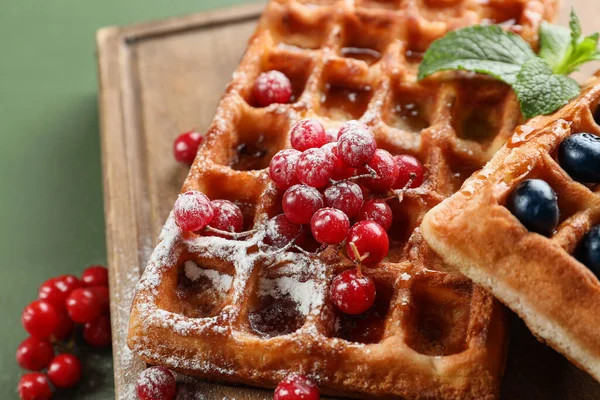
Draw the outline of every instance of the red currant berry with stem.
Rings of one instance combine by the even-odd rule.
[[[54,356],[54,352],[53,345],[46,339],[41,340],[34,337],[30,337],[26,339],[18,346],[16,354],[16,359],[21,368],[33,371],[38,371],[47,367]]]
[[[358,124],[349,125],[348,123],[341,129],[340,133],[345,132],[338,138],[337,150],[337,154],[344,162],[347,166],[358,167],[367,164],[373,157],[377,148],[375,139],[369,130]]]
[[[244,221],[242,211],[237,205],[230,201],[226,200],[213,200],[211,203],[214,213],[213,217],[209,225],[211,227],[220,230],[233,233],[238,233],[242,231]],[[217,236],[225,238],[230,238],[230,236],[209,231],[204,233],[207,235]]]
[[[48,376],[53,385],[59,388],[67,388],[75,386],[79,381],[81,377],[81,372],[82,368],[79,359],[75,356],[71,354],[60,354],[51,361],[48,370]]]
[[[93,321],[86,323],[84,327],[83,334],[84,339],[87,344],[94,347],[108,347],[111,343],[111,327],[110,320],[108,316],[101,316]]]
[[[356,270],[347,270],[336,276],[332,282],[330,295],[333,303],[340,311],[346,314],[355,315],[362,314],[371,308],[374,302],[376,295],[376,288],[372,279],[364,274],[360,271]]]
[[[274,217],[268,221],[265,232],[264,243],[270,246],[281,248],[285,247],[289,243],[295,241],[296,244],[301,245],[305,238],[303,226],[292,222],[283,214],[281,214]]]
[[[41,286],[39,290],[38,298],[47,302],[54,306],[57,311],[64,310],[65,308],[65,303],[66,299],[71,292],[76,289],[82,287],[81,281],[76,277],[72,275],[64,275],[47,280]]]
[[[324,193],[325,201],[327,207],[335,208],[341,211],[351,218],[357,215],[362,207],[364,198],[360,186],[352,182],[339,182],[327,188]]]
[[[319,121],[315,119],[307,119],[297,122],[292,128],[290,134],[290,140],[293,148],[300,151],[304,151],[313,148],[318,148],[328,142],[328,138],[325,129]]]
[[[174,206],[174,214],[177,225],[184,231],[193,232],[200,231],[211,222],[214,214],[214,211],[210,201],[203,193],[196,191],[189,191],[178,196]]]
[[[95,265],[87,268],[83,272],[81,280],[84,286],[88,287],[99,286],[104,286],[108,287],[109,284],[108,279],[108,270],[105,266]]]
[[[70,318],[77,323],[85,323],[90,322],[102,315],[104,306],[100,297],[93,288],[81,288],[72,292],[66,301],[67,309]]]
[[[138,378],[136,388],[137,394],[140,400],[171,400],[175,398],[176,390],[176,381],[174,376],[167,368],[160,366],[153,366],[143,371]]]
[[[375,265],[382,261],[388,253],[389,247],[388,235],[383,227],[377,223],[372,221],[361,221],[352,226],[347,237],[346,251],[351,260],[355,261],[367,266]]]
[[[296,167],[296,175],[301,182],[309,186],[319,188],[327,185],[333,172],[334,166],[332,161],[322,149],[318,148],[313,148],[305,151],[299,157]]]
[[[174,157],[176,161],[188,165],[192,165],[196,155],[199,147],[203,140],[203,136],[199,133],[193,131],[189,131],[181,134],[174,140],[173,147],[173,151]]]
[[[367,167],[361,167],[358,172],[360,175],[374,173],[377,177],[370,177],[361,179],[361,183],[372,191],[383,192],[392,188],[398,178],[399,170],[397,165],[391,154],[385,150],[377,149],[372,159],[367,163]]]
[[[296,175],[296,165],[301,152],[294,149],[286,149],[280,151],[272,157],[269,167],[269,173],[271,178],[280,189],[286,189],[295,184],[300,183]]]
[[[393,214],[391,209],[387,203],[383,200],[379,199],[370,199],[363,205],[358,215],[358,220],[361,221],[368,220],[373,221],[379,224],[387,231],[390,229],[393,221]]]
[[[29,373],[22,376],[18,384],[18,392],[20,400],[50,400],[52,396],[52,392],[48,378],[45,374],[39,373]]]
[[[321,148],[332,162],[334,167],[331,175],[331,179],[336,180],[343,180],[352,177],[356,173],[356,169],[348,166],[344,163],[342,159],[337,156],[337,142],[333,143],[328,143],[321,147]]]
[[[346,214],[339,210],[332,208],[323,208],[314,214],[311,220],[311,231],[315,239],[321,244],[334,245],[340,244],[346,237],[350,227],[350,223]]]
[[[282,208],[287,219],[296,224],[306,224],[310,223],[312,217],[319,209],[323,208],[323,199],[321,193],[316,189],[312,187],[304,185],[294,185],[285,192],[282,199]]]
[[[22,314],[22,323],[24,328],[30,335],[39,339],[45,339],[49,338],[57,327],[59,322],[59,314],[51,304],[45,301],[37,300],[28,305],[24,310]]]
[[[317,385],[311,380],[303,375],[297,374],[293,374],[288,376],[277,385],[274,394],[274,400],[320,400],[320,392]]]
[[[394,159],[398,167],[398,177],[393,187],[395,189],[403,189],[410,183],[409,188],[415,188],[421,186],[424,180],[424,168],[420,161],[411,155],[401,155],[394,157]]]
[[[57,327],[52,335],[58,340],[63,340],[70,336],[73,331],[74,325],[73,321],[70,318],[66,310],[66,309],[59,312],[59,322]]]
[[[292,86],[290,81],[286,75],[279,71],[273,70],[259,74],[255,82],[253,90],[254,98],[260,107],[265,107],[275,103],[284,104],[289,103],[292,93]]]

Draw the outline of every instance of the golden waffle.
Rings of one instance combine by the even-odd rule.
[[[589,229],[600,222],[600,189],[577,183],[556,162],[556,149],[565,138],[574,133],[585,132],[600,135],[600,73],[580,96],[552,116],[535,118],[519,128],[507,144],[482,171],[472,176],[459,192],[429,212],[423,221],[422,228],[425,238],[444,260],[477,283],[490,289],[494,295],[520,315],[536,336],[567,356],[570,360],[600,381],[600,282],[592,272],[572,256],[578,243]],[[508,196],[520,182],[530,178],[539,178],[547,181],[557,194],[561,217],[557,230],[550,238],[528,231],[504,205]]]
[[[471,173],[482,166],[507,139],[520,120],[518,105],[508,86],[472,75],[444,74],[444,80],[417,84],[415,76],[421,55],[433,40],[456,28],[479,23],[502,23],[535,45],[540,21],[554,17],[554,1],[447,0],[271,1],[218,108],[216,115],[182,190],[200,190],[212,199],[229,199],[242,207],[247,229],[258,229],[256,234],[243,242],[180,232],[171,215],[141,281],[132,308],[128,345],[144,360],[204,378],[272,387],[291,372],[302,372],[315,380],[325,393],[366,397],[401,397],[409,399],[496,399],[504,365],[505,331],[503,311],[489,294],[460,275],[443,272],[444,266],[423,240],[418,227],[425,212],[456,191]],[[289,129],[296,121],[310,117],[319,119],[326,128],[336,128],[349,119],[360,119],[373,130],[379,147],[396,154],[413,154],[428,168],[424,185],[407,191],[402,202],[391,202],[396,219],[390,233],[390,253],[383,263],[364,272],[376,281],[377,299],[373,309],[358,318],[336,312],[327,295],[329,282],[339,272],[353,265],[331,247],[317,257],[292,252],[270,253],[261,244],[267,219],[281,213],[281,192],[270,181],[266,168],[275,152],[289,147]],[[279,70],[290,78],[293,88],[292,104],[257,108],[252,93],[253,82],[262,71]]]

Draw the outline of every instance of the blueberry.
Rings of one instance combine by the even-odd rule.
[[[600,183],[600,137],[587,133],[580,133],[572,135],[563,141],[559,147],[558,152],[558,161],[562,168],[575,180],[584,183],[591,183],[595,184]]]
[[[556,194],[547,182],[539,179],[529,179],[520,183],[509,197],[507,203],[507,207],[528,230],[548,236],[552,235],[558,224],[560,212],[558,206]]]
[[[578,247],[576,254],[577,258],[593,272],[596,276],[600,278],[600,225],[596,225],[584,236]]]

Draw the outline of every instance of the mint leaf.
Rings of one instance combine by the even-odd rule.
[[[526,61],[535,57],[535,54],[529,46],[522,38],[515,34],[504,30],[498,26],[489,25],[485,26],[474,26],[451,32],[445,36],[433,42],[426,52],[419,68],[418,79],[422,79],[436,72],[446,70],[466,70],[486,74],[512,85],[516,80],[517,75]]]
[[[545,115],[553,112],[566,104],[580,93],[580,87],[576,81],[566,76],[553,73],[552,69],[548,63],[540,58],[532,58],[525,63],[517,76],[516,83],[512,86],[521,105],[521,110],[525,118],[527,119],[540,115]]]
[[[571,38],[569,29],[561,26],[554,25],[544,21],[541,25],[539,34],[540,38],[540,49],[538,56],[544,59],[550,66],[555,73],[560,69],[565,55],[570,48],[571,42]]]
[[[578,41],[582,34],[581,24],[579,19],[574,10],[575,9],[572,9],[570,14],[570,18],[569,25],[571,33],[571,44],[573,48],[577,46]]]

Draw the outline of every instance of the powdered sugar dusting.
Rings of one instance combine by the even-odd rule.
[[[199,267],[195,262],[191,261],[186,261],[184,264],[184,272],[187,278],[192,281],[196,281],[204,276],[210,280],[215,288],[221,292],[228,292],[232,285],[233,279],[230,275],[221,273],[215,270],[209,269],[204,269]]]
[[[311,281],[301,282],[294,278],[288,277],[281,277],[274,279],[261,279],[259,286],[259,295],[264,296],[271,296],[276,297],[288,296],[292,298],[297,305],[298,309],[302,314],[307,315],[313,306],[320,302],[322,297],[316,288],[314,282]]]

